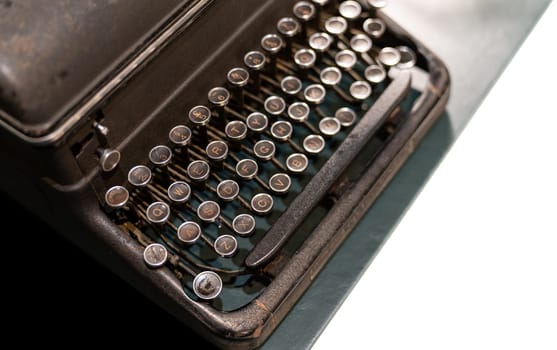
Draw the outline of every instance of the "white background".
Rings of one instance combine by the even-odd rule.
[[[553,2],[538,23],[393,233],[315,344],[313,350],[340,349],[557,349],[557,49],[557,7]]]

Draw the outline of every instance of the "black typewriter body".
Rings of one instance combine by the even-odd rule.
[[[440,59],[382,11],[383,1],[181,0],[154,2],[138,1],[56,2],[43,3],[15,2],[0,9],[3,16],[0,64],[10,68],[0,72],[0,109],[1,157],[6,165],[0,183],[4,191],[104,265],[218,347],[229,349],[249,349],[261,346],[301,296],[440,115],[449,96],[449,74]]]

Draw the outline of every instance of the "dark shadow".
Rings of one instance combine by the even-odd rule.
[[[4,332],[4,341],[14,340],[20,346],[35,344],[39,337],[41,344],[74,348],[76,339],[81,343],[126,344],[126,348],[142,347],[149,343],[166,344],[178,341],[185,345],[195,343],[200,344],[200,348],[211,350],[215,348],[113,273],[99,264],[3,193],[0,197],[5,209],[1,211],[0,220],[5,223],[11,223],[16,229],[3,228],[2,233],[3,260],[2,287],[4,306],[2,312],[11,332]],[[19,336],[28,332],[29,337]]]

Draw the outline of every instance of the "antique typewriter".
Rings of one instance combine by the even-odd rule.
[[[5,192],[192,329],[220,348],[234,349],[258,348],[269,337],[415,148],[444,109],[449,93],[449,74],[439,58],[383,12],[384,0],[341,1],[239,0],[96,1],[76,2],[54,0],[47,2],[0,2],[0,108],[1,156],[5,166],[0,183]]]

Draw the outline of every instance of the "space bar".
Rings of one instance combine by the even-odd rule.
[[[245,259],[245,265],[250,268],[257,268],[268,262],[280,249],[297,228],[323,197],[336,180],[350,164],[361,150],[365,146],[398,104],[402,101],[410,86],[410,73],[402,70],[367,112],[346,138],[336,151],[327,161],[316,175],[310,180],[301,193],[297,196]]]

